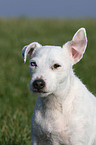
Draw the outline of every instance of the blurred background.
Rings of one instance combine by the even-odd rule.
[[[0,3],[0,16],[3,17],[19,17],[21,16],[35,18],[81,18],[95,18],[96,16],[96,0],[70,0],[72,1],[68,0],[26,0],[11,0],[5,1],[7,0],[1,0]]]
[[[31,138],[31,119],[35,103],[36,97],[30,92],[29,87],[30,76],[28,67],[29,63],[29,58],[26,64],[23,63],[23,59],[21,55],[22,48],[26,45],[34,41],[36,41],[44,45],[58,45],[62,46],[65,42],[71,40],[75,32],[81,27],[85,27],[87,32],[88,42],[87,50],[83,58],[79,63],[74,66],[74,70],[77,76],[79,76],[83,82],[91,92],[96,95],[96,56],[95,58],[96,52],[96,0],[80,0],[82,1],[74,0],[30,0],[0,0],[0,145],[27,145],[32,143]]]

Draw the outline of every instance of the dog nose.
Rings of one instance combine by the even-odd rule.
[[[38,90],[40,90],[44,88],[45,86],[45,82],[44,81],[40,79],[41,80],[35,80],[33,83],[33,87]]]

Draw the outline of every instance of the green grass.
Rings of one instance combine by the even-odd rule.
[[[93,19],[87,20],[56,20],[52,20],[18,19],[0,19],[0,145],[31,145],[31,119],[34,107],[36,97],[32,95],[32,94],[29,90],[29,86],[30,76],[28,66],[28,59],[26,64],[23,63],[23,59],[21,53],[23,46],[32,42],[36,41],[44,45],[46,44],[55,45],[63,45],[66,41],[70,40],[76,31],[81,27],[85,27],[87,31],[88,35],[88,46],[85,54],[83,59],[76,65],[74,67],[76,73],[82,80],[89,89],[96,95],[96,20],[91,20]]]

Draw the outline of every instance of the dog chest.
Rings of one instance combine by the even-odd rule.
[[[45,108],[42,107],[43,106],[39,104],[39,109],[37,108],[35,108],[35,112],[33,113],[35,113],[33,117],[32,126],[33,132],[34,132],[37,137],[38,135],[39,140],[41,138],[46,140],[50,140],[53,141],[53,140],[57,140],[58,137],[59,142],[64,143],[64,142],[67,143],[69,142],[68,131],[68,119],[66,118],[64,118],[64,114],[61,113],[60,110],[49,110],[51,109],[46,110],[46,108],[45,110],[41,110]]]

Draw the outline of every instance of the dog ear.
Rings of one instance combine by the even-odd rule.
[[[73,37],[73,39],[69,42],[68,43],[69,46],[68,47],[70,53],[72,57],[73,63],[74,64],[81,60],[86,49],[87,43],[87,39],[86,32],[85,28],[80,28],[75,34]]]
[[[31,57],[37,48],[40,48],[42,45],[37,42],[34,42],[30,44],[25,46],[24,47],[22,50],[22,55],[24,58],[24,64],[26,62],[27,54],[30,59]]]

